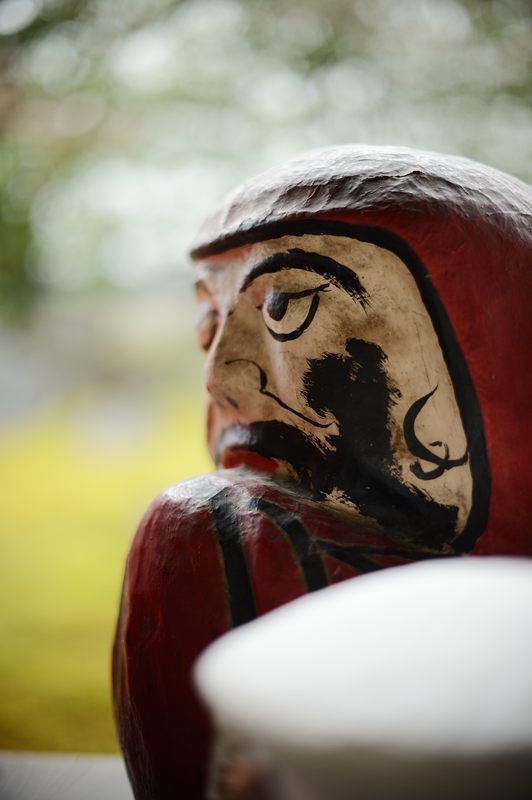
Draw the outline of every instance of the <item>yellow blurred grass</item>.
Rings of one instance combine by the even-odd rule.
[[[3,489],[0,507],[0,640],[0,748],[97,752],[109,752],[116,749],[110,702],[110,651],[125,556],[138,521],[152,497],[165,486],[212,468],[203,443],[203,412],[200,399],[162,400],[149,423],[130,436],[107,443],[82,432],[76,420],[80,405],[71,402],[0,433],[0,485]]]

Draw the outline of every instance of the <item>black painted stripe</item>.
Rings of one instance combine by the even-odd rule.
[[[320,542],[324,547],[325,552],[330,556],[343,563],[357,570],[361,573],[366,573],[378,570],[381,566],[373,561],[367,556],[362,554],[357,548],[349,549],[327,542]]]
[[[258,498],[251,501],[251,506],[259,511],[274,523],[280,531],[286,535],[296,555],[301,568],[306,589],[310,592],[323,588],[329,583],[317,543],[309,534],[300,520],[281,507],[262,498]]]
[[[373,561],[372,557],[382,556],[403,557],[410,562],[414,560],[425,560],[437,558],[442,558],[442,554],[424,553],[417,552],[400,548],[367,546],[369,545],[347,547],[325,540],[317,540],[321,549],[329,555],[339,561],[358,570],[363,573],[370,572],[385,568],[383,564]]]
[[[225,489],[217,493],[210,501],[210,508],[218,541],[221,549],[226,583],[231,621],[233,628],[257,618],[257,614],[251,581],[243,548],[238,513],[233,502],[231,490]]]

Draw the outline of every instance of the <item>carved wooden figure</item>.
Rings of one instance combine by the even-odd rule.
[[[208,442],[218,472],[177,485],[156,499],[142,521],[128,559],[114,654],[114,693],[120,739],[136,798],[203,798],[211,738],[210,725],[191,685],[191,664],[208,643],[230,629],[307,592],[370,571],[410,561],[462,553],[532,555],[530,442],[530,369],[532,261],[532,191],[509,176],[467,160],[405,149],[345,146],[308,153],[241,186],[203,227],[195,246],[200,342],[207,352]]]

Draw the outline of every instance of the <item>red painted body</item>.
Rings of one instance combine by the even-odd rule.
[[[114,656],[114,680],[117,718],[121,744],[137,799],[203,798],[211,730],[191,682],[191,666],[205,646],[232,627],[226,575],[220,541],[209,505],[215,495],[229,487],[230,503],[237,517],[257,614],[261,614],[308,592],[301,561],[285,532],[260,512],[249,509],[249,502],[259,498],[278,505],[303,525],[310,534],[309,553],[319,558],[324,567],[327,583],[335,583],[368,571],[427,557],[428,553],[410,551],[371,528],[353,526],[351,519],[333,515],[307,500],[295,498],[291,493],[265,485],[261,476],[247,478],[240,473],[226,471],[186,482],[156,499],[143,520],[129,554]],[[327,551],[327,544],[360,555],[362,563],[355,567]]]

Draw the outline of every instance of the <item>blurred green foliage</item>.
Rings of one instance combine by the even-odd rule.
[[[4,133],[0,157],[3,254],[2,305],[11,314],[38,292],[102,284],[139,286],[163,281],[178,265],[204,213],[240,178],[304,148],[348,141],[403,144],[475,157],[531,180],[532,6],[527,0],[327,0],[245,0],[136,0],[113,2],[106,0],[4,0],[0,7],[0,104]]]
[[[179,403],[161,404],[152,425],[120,445],[87,439],[69,420],[76,409],[65,407],[41,414],[30,423],[0,434],[0,483],[2,487],[2,528],[0,570],[0,640],[0,748],[75,751],[111,751],[116,749],[109,689],[110,654],[124,561],[135,528],[150,499],[166,485],[210,468],[205,450],[201,446],[202,411],[195,400],[183,398]]]

